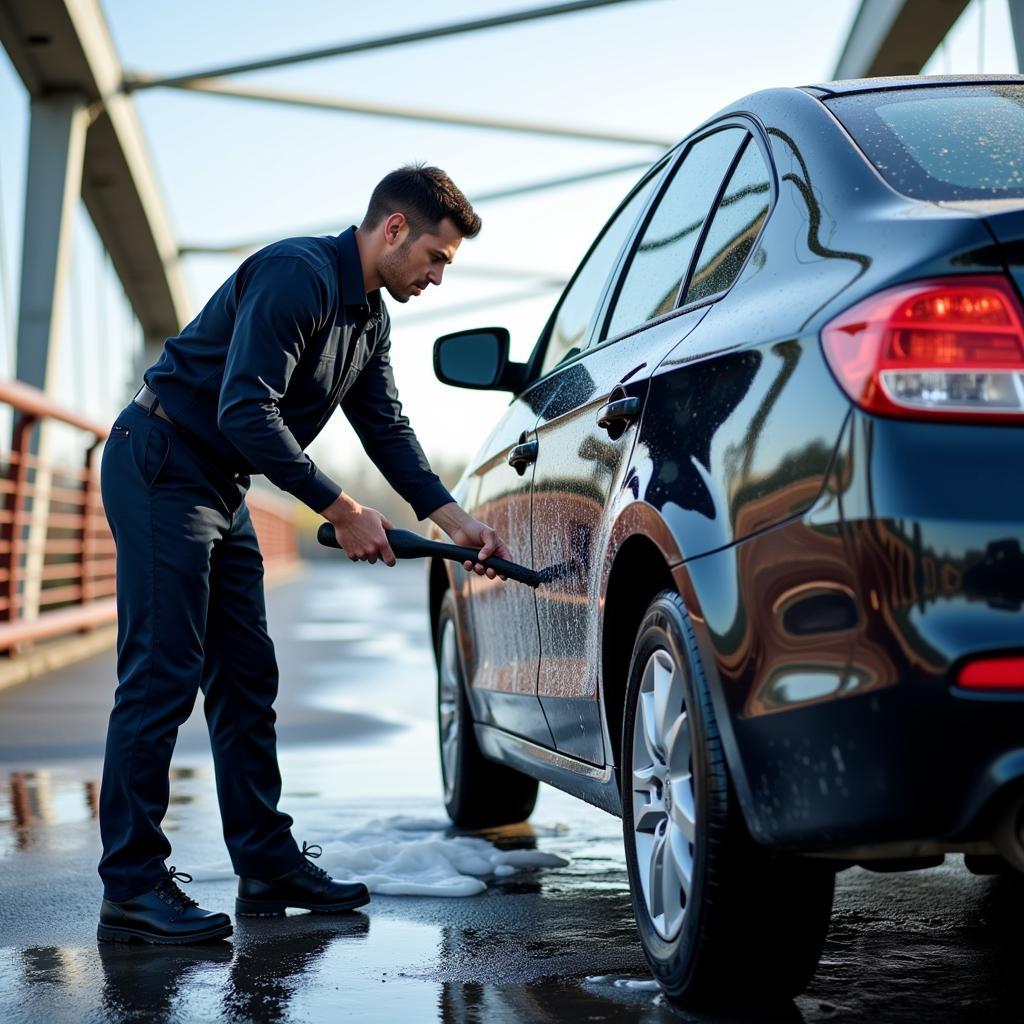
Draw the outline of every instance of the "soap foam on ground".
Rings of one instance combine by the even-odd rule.
[[[586,977],[584,982],[594,985],[610,985],[615,988],[626,989],[633,991],[654,992],[660,991],[660,987],[655,979],[651,978],[640,979],[636,978],[599,975]]]
[[[324,854],[316,863],[337,879],[363,882],[371,893],[386,895],[461,897],[477,895],[487,889],[486,878],[511,876],[522,868],[565,867],[569,861],[556,855],[528,849],[501,850],[492,843],[479,837],[445,835],[447,823],[439,820],[395,817],[371,821],[360,828],[324,842]],[[233,878],[231,866],[224,862],[199,867],[191,872],[196,882]]]

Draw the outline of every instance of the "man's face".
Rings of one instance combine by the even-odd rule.
[[[430,284],[440,286],[445,268],[452,261],[462,239],[454,224],[446,217],[439,225],[410,240],[410,227],[405,221],[395,238],[388,237],[387,245],[379,260],[378,269],[382,281],[389,294],[398,302],[407,302],[410,297],[420,294]]]

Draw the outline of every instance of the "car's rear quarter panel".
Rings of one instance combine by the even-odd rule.
[[[964,827],[952,819],[979,802],[980,779],[964,780],[952,792],[923,796],[921,772],[910,771],[915,758],[938,772],[944,743],[906,735],[911,722],[934,707],[930,696],[909,689],[909,660],[895,666],[886,640],[894,627],[865,589],[867,549],[853,537],[857,529],[879,529],[871,510],[852,531],[838,503],[819,508],[852,409],[824,362],[817,333],[833,314],[897,280],[994,269],[1000,258],[981,220],[900,199],[882,183],[815,100],[788,95],[757,109],[766,127],[778,173],[778,197],[765,233],[733,290],[710,311],[695,334],[667,358],[655,374],[635,453],[639,500],[653,506],[673,535],[684,560],[674,574],[691,610],[707,662],[732,775],[752,834],[766,842],[825,848],[885,836],[922,836]],[[983,628],[982,636],[1021,643],[1024,629],[1006,617]],[[942,459],[942,446],[921,432],[919,458]],[[935,519],[944,522],[943,497],[928,490]],[[976,505],[968,514],[984,524],[987,515]],[[953,614],[944,630],[964,632]],[[1012,747],[1015,729],[997,730]],[[882,559],[875,572],[892,571]]]

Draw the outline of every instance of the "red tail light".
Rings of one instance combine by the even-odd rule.
[[[973,690],[1024,691],[1024,657],[1011,657],[991,658],[969,662],[961,668],[957,681],[960,687]]]
[[[971,420],[985,422],[1024,421],[1024,316],[1009,281],[997,276],[967,276],[923,281],[894,287],[862,301],[831,321],[822,331],[823,349],[834,375],[851,399],[868,412],[903,418]]]

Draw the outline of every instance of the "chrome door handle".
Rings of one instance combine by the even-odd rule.
[[[538,440],[531,440],[514,446],[508,453],[506,462],[521,475],[525,472],[527,466],[535,462],[538,454]]]
[[[626,426],[636,421],[640,412],[640,398],[634,396],[621,398],[611,401],[601,407],[598,413],[597,425],[612,434],[615,430],[619,431],[618,437]]]

